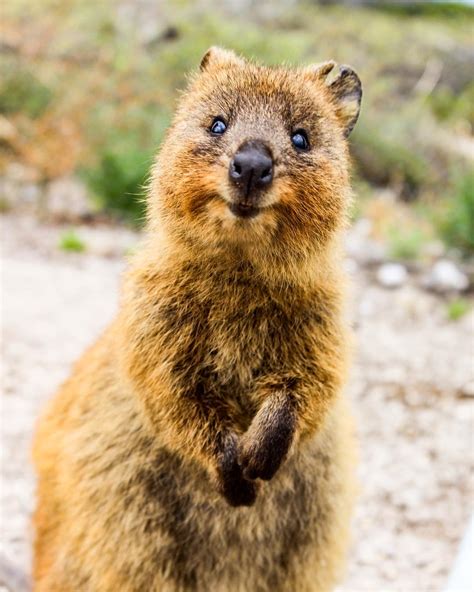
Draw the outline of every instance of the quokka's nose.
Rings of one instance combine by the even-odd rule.
[[[229,178],[238,189],[244,201],[245,201],[260,189],[264,189],[270,185],[273,179],[273,160],[270,151],[266,145],[261,141],[254,140],[244,143],[238,150],[230,162],[229,171]]]

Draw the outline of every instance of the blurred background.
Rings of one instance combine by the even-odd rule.
[[[29,457],[31,435],[38,411],[68,373],[71,364],[116,311],[118,283],[125,259],[138,241],[144,212],[143,189],[151,162],[169,123],[181,88],[209,45],[221,45],[269,64],[306,64],[331,59],[354,66],[363,81],[364,93],[361,117],[350,139],[356,197],[347,244],[347,268],[353,283],[349,309],[357,335],[357,354],[347,394],[353,399],[361,443],[360,494],[347,576],[340,591],[431,591],[444,589],[472,508],[473,482],[474,315],[473,310],[474,262],[474,10],[471,3],[266,0],[207,0],[166,2],[162,0],[4,0],[0,9],[0,218],[2,233],[2,328],[4,363],[2,405],[2,533],[0,550],[28,572],[30,556],[29,514],[33,504],[34,484]]]

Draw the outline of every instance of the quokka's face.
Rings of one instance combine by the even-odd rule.
[[[157,168],[159,206],[163,215],[189,233],[210,243],[275,241],[293,243],[300,241],[324,242],[344,218],[349,198],[346,138],[357,120],[361,96],[360,80],[350,68],[337,66],[332,62],[302,69],[267,68],[251,64],[224,50],[213,48],[203,57],[200,72],[193,80],[179,107],[174,123],[161,150]]]

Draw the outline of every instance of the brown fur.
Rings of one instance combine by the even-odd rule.
[[[338,247],[350,198],[346,136],[354,124],[361,94],[357,76],[329,64],[303,69],[267,68],[251,64],[224,50],[211,49],[183,97],[154,168],[149,193],[148,235],[126,274],[119,315],[95,345],[85,353],[40,422],[34,450],[39,477],[34,570],[35,592],[165,592],[188,591],[244,592],[332,590],[344,559],[352,497],[353,443],[350,419],[341,392],[346,375],[349,335],[342,315],[343,283]],[[251,219],[238,219],[227,210],[233,193],[226,176],[230,158],[244,141],[260,139],[270,147],[275,164],[274,182],[265,194],[262,213]],[[306,128],[312,149],[298,154],[289,141],[292,129]],[[214,116],[224,116],[230,125],[223,137],[213,137],[207,132]]]

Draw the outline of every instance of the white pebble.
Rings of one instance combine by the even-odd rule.
[[[443,259],[434,264],[426,280],[426,285],[434,291],[439,292],[462,291],[468,288],[469,284],[468,277],[451,261]]]
[[[406,268],[402,265],[397,263],[387,263],[380,266],[377,272],[377,281],[383,286],[387,288],[396,288],[402,286],[406,281],[408,276]]]

